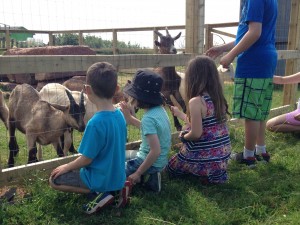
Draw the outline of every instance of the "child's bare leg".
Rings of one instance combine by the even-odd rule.
[[[300,126],[296,125],[288,124],[286,120],[286,114],[285,114],[278,116],[271,119],[267,121],[266,127],[269,131],[274,132],[287,132],[300,131]]]
[[[246,119],[245,122],[245,148],[251,151],[253,151],[255,150],[255,146],[259,131],[260,125],[260,121],[250,120]]]
[[[259,126],[258,133],[256,141],[256,144],[260,146],[264,146],[265,144],[265,135],[266,125],[266,121],[260,121]]]

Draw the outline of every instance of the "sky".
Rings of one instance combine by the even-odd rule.
[[[35,30],[65,30],[88,29],[117,28],[143,27],[181,25],[185,25],[185,0],[90,0],[0,0],[0,27],[4,24],[11,26],[22,26],[28,29]],[[239,15],[239,0],[206,0],[205,19],[205,23],[214,23],[237,22]],[[126,42],[141,44],[141,46],[152,46],[152,34],[148,34],[144,32],[133,33],[126,33],[118,34],[118,39]],[[47,35],[36,35],[35,38],[47,41]],[[112,34],[101,34],[102,39],[110,39]],[[172,31],[170,35],[175,36],[180,31]],[[235,33],[235,29],[231,29],[230,32]]]

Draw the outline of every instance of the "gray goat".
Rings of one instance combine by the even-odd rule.
[[[39,93],[31,86],[27,84],[22,84],[15,87],[10,96],[8,104],[9,113],[8,122],[8,128],[10,137],[9,144],[9,149],[10,151],[8,163],[9,168],[14,166],[14,158],[17,154],[19,150],[15,135],[16,128],[26,135],[28,151],[28,163],[37,162],[37,150],[36,143],[43,145],[52,144],[57,152],[58,156],[65,156],[59,143],[62,135],[71,128],[74,128],[80,131],[84,131],[85,125],[81,116],[82,115],[80,107],[75,101],[73,97],[69,91],[65,91],[70,101],[68,105],[51,104],[47,101],[41,100]]]

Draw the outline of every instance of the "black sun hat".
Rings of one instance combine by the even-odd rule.
[[[124,87],[123,91],[130,96],[145,103],[156,105],[159,105],[163,103],[163,100],[160,92],[162,87],[163,81],[160,75],[157,74],[151,70],[145,69],[139,69],[136,73],[131,83],[129,83]]]

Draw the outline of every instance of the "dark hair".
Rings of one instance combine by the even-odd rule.
[[[191,98],[201,95],[205,92],[207,92],[211,98],[214,105],[216,118],[221,122],[226,120],[226,112],[229,116],[230,114],[228,111],[228,105],[223,93],[223,90],[219,76],[215,63],[212,59],[206,56],[197,56],[189,61],[186,70],[185,74],[186,90],[186,100],[187,104]],[[189,110],[188,110],[187,114],[190,118]]]
[[[114,96],[117,85],[117,72],[115,67],[109,63],[105,62],[99,62],[90,66],[87,72],[86,83],[91,86],[91,87],[93,91],[98,97],[110,99]]]

